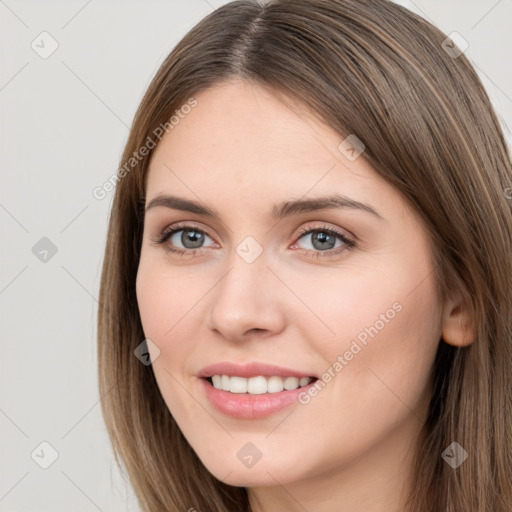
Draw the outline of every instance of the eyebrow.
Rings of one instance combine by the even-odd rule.
[[[343,208],[357,210],[371,214],[382,220],[385,220],[375,209],[366,204],[338,194],[328,196],[306,199],[301,199],[282,202],[274,205],[272,212],[272,219],[279,220],[292,215],[320,210]],[[213,209],[207,206],[191,200],[171,195],[158,195],[152,199],[145,208],[145,212],[156,207],[164,207],[198,214],[211,218],[220,218],[219,213]]]

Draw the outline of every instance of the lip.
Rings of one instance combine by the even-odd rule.
[[[289,391],[284,390],[280,392],[255,395],[247,394],[237,394],[217,389],[204,377],[199,379],[210,402],[217,410],[224,414],[235,418],[244,419],[255,419],[264,418],[284,409],[294,404],[299,403],[298,398],[301,393],[307,392],[310,387],[314,385],[317,381],[313,381],[306,386]],[[252,371],[246,368],[247,372]]]
[[[312,377],[319,378],[316,375],[284,367],[255,362],[242,365],[230,362],[220,362],[205,367],[199,372],[198,377],[207,378],[213,375],[221,375],[238,376],[247,378],[259,376],[303,377]]]

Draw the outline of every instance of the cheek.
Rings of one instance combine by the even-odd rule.
[[[150,339],[160,339],[165,333],[170,326],[165,327],[163,321],[165,317],[165,311],[172,306],[173,299],[171,294],[166,293],[166,287],[162,278],[158,279],[155,271],[141,261],[137,274],[136,289],[137,301],[142,324],[146,337]]]
[[[190,401],[177,381],[179,366],[189,359],[193,346],[181,341],[190,337],[190,332],[185,332],[192,306],[197,300],[191,295],[195,295],[186,283],[182,284],[175,273],[149,258],[145,259],[141,257],[136,280],[136,291],[138,306],[145,337],[151,340],[159,349],[159,356],[152,360],[152,369],[163,398],[169,410],[178,411],[185,410],[187,415],[198,411],[189,411]]]
[[[380,425],[383,432],[412,414],[423,418],[429,394],[430,375],[441,333],[439,312],[432,284],[429,280],[412,293],[382,293],[379,298],[367,299],[364,316],[354,310],[354,322],[350,324],[350,333],[343,338],[336,351],[331,347],[330,358],[333,362],[341,354],[343,363],[333,388],[333,401],[342,403],[357,417],[367,419],[365,423],[369,437],[376,425]]]
[[[136,292],[139,311],[144,332],[147,337],[164,342],[167,346],[180,328],[180,319],[186,317],[197,300],[196,296],[200,297],[201,290],[194,286],[191,279],[186,279],[177,272],[173,272],[171,268],[149,258],[141,258],[136,279]]]
[[[435,288],[435,281],[427,261],[417,257],[414,261],[410,258],[394,259],[394,263],[388,262],[383,270],[365,271],[358,269],[348,272],[338,287],[317,282],[314,295],[309,295],[311,307],[321,312],[321,319],[333,332],[320,336],[309,330],[324,361],[324,371],[329,373],[330,382],[326,387],[332,391],[320,391],[325,397],[330,394],[334,403],[345,404],[348,410],[381,423],[410,412],[424,396],[430,381],[429,377],[441,334],[441,312]],[[330,290],[326,296],[317,290]]]

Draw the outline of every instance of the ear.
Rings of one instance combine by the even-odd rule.
[[[475,340],[476,334],[473,319],[470,312],[469,304],[463,298],[462,294],[459,293],[448,300],[444,306],[443,314],[442,337],[447,344],[459,347],[471,345]]]

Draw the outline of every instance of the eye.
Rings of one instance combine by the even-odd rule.
[[[311,248],[305,249],[309,256],[314,257],[324,257],[335,256],[345,251],[352,249],[356,245],[354,241],[336,229],[325,226],[318,227],[308,227],[304,228],[300,231],[298,240],[307,239],[309,236]],[[204,231],[192,225],[181,225],[173,226],[164,230],[157,239],[153,239],[154,243],[165,246],[166,251],[182,255],[188,255],[193,256],[201,249],[209,246],[203,245],[206,239],[212,240],[214,247],[216,244]],[[297,246],[297,241],[291,247]]]
[[[167,251],[180,254],[189,253],[193,253],[197,250],[205,247],[203,244],[207,238],[213,241],[204,231],[190,225],[179,225],[163,231],[157,240],[152,240],[158,244],[164,245]]]
[[[334,256],[351,249],[356,246],[355,242],[342,233],[333,228],[330,228],[326,226],[312,228],[308,227],[301,229],[299,240],[309,238],[311,248],[306,248],[309,252],[313,251],[312,257],[325,257]],[[337,241],[342,242],[337,245]]]

